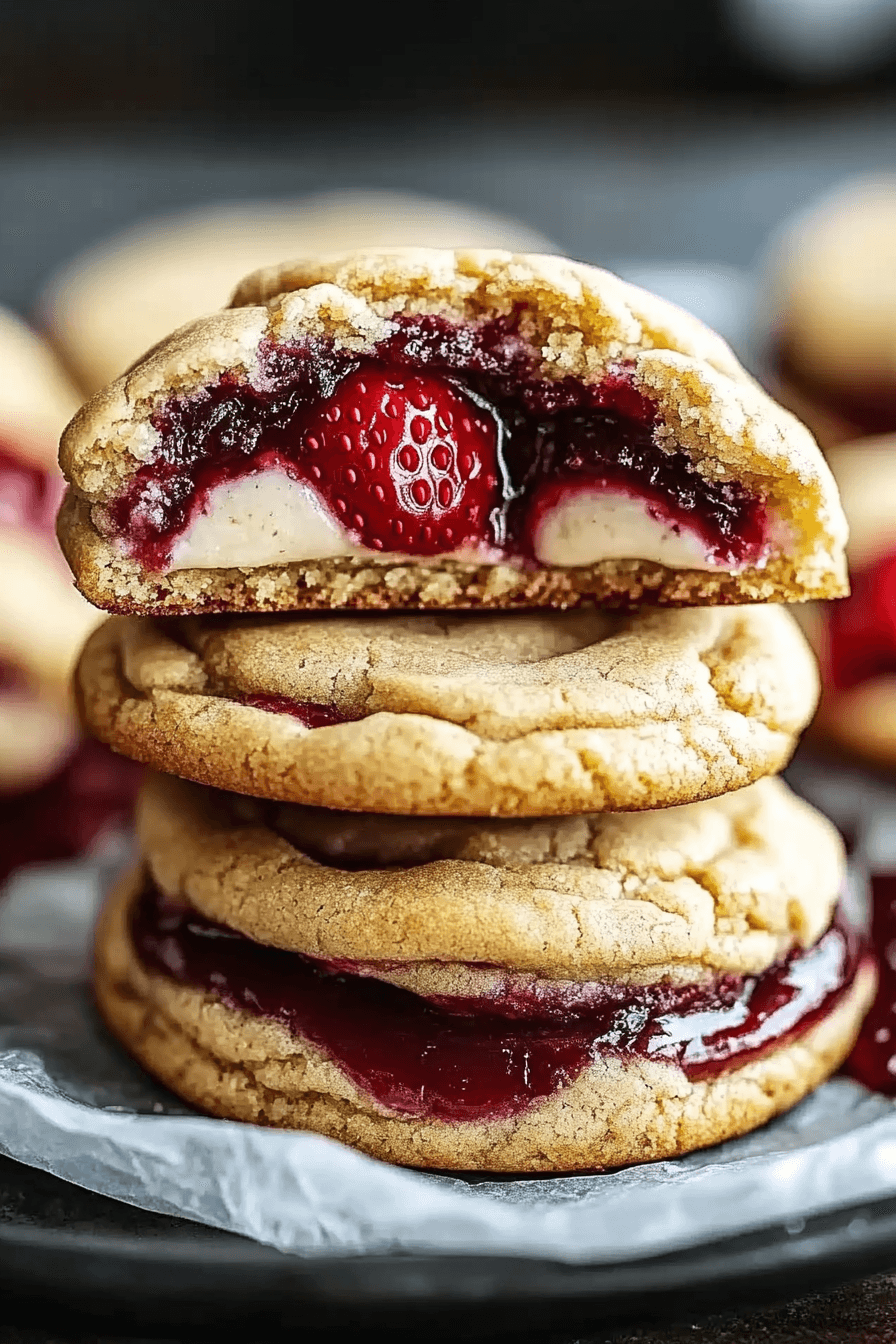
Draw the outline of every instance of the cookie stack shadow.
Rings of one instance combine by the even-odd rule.
[[[837,831],[777,778],[814,710],[819,688],[814,658],[784,604],[714,605],[732,590],[701,588],[698,605],[562,608],[568,594],[510,611],[420,610],[419,584],[409,610],[341,611],[347,586],[332,580],[329,611],[245,611],[237,576],[214,614],[199,581],[181,584],[177,616],[128,602],[88,640],[76,677],[82,717],[96,737],[151,767],[137,809],[141,864],[110,896],[96,931],[96,996],[108,1026],[145,1068],[209,1114],[325,1134],[385,1160],[419,1167],[506,1172],[582,1171],[678,1155],[748,1131],[799,1100],[847,1057],[874,989],[875,973],[860,936],[839,907],[846,863]],[[432,561],[432,593],[455,581],[456,570]],[[95,553],[69,545],[76,576]]]

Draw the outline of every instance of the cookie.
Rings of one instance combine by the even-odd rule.
[[[614,613],[595,610],[545,613],[196,618],[177,622],[115,617],[91,636],[77,671],[77,692],[86,727],[116,750],[164,771],[240,793],[349,810],[444,815],[538,815],[652,808],[693,801],[739,788],[784,766],[814,708],[818,687],[814,658],[787,610],[770,606]]]
[[[4,792],[32,788],[54,772],[71,749],[77,731],[68,690],[74,662],[87,634],[97,623],[97,614],[76,591],[55,539],[55,516],[65,487],[56,461],[58,436],[80,401],[46,347],[28,327],[12,314],[0,309],[0,576],[0,788]]]
[[[891,280],[896,266],[896,174],[852,181],[799,216],[778,241],[767,265],[765,303],[774,389],[784,403],[805,421],[825,448],[863,436],[896,431],[896,297]]]
[[[856,935],[835,923],[812,948],[793,953],[758,976],[715,977],[692,986],[604,981],[580,986],[575,1006],[546,997],[426,998],[374,978],[253,943],[164,896],[142,872],[114,892],[96,930],[95,995],[106,1022],[134,1057],[179,1095],[211,1114],[272,1126],[311,1130],[340,1140],[382,1159],[411,1166],[511,1172],[588,1170],[675,1156],[741,1134],[795,1103],[834,1070],[849,1052],[875,988],[876,970]]]
[[[484,246],[544,252],[555,250],[550,242],[520,222],[483,209],[399,192],[360,190],[324,193],[294,200],[254,201],[202,208],[146,221],[76,257],[50,284],[41,303],[42,318],[54,346],[84,392],[89,396],[113,380],[158,342],[188,321],[225,306],[240,278],[257,267],[279,262],[284,257],[373,246]]]
[[[239,287],[231,309],[184,327],[81,409],[62,439],[61,460],[71,486],[59,523],[59,536],[81,590],[97,605],[124,615],[314,608],[495,607],[656,602],[672,605],[833,597],[845,591],[845,525],[829,472],[809,433],[754,385],[723,341],[687,314],[601,270],[546,256],[408,249],[303,261],[254,275]]]
[[[823,677],[823,694],[812,734],[849,753],[890,769],[896,767],[896,515],[892,504],[896,494],[896,435],[843,445],[830,453],[831,466],[837,477],[851,528],[849,555],[853,594],[841,602],[806,609],[806,628],[819,655]]]
[[[152,880],[166,896],[258,943],[341,965],[366,963],[369,973],[415,991],[461,996],[508,974],[563,981],[621,980],[695,982],[712,973],[761,973],[795,948],[814,945],[830,923],[844,878],[843,847],[834,827],[775,778],[718,798],[664,811],[540,819],[415,818],[349,814],[255,800],[160,775],[148,777],[138,807],[136,832]]]

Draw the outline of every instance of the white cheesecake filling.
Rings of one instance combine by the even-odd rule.
[[[358,546],[328,509],[316,490],[308,483],[295,480],[279,469],[270,469],[218,485],[211,491],[203,511],[183,533],[173,548],[170,569],[203,568],[259,567],[300,561],[358,555],[380,558],[380,553]]]
[[[590,566],[604,560],[639,560],[661,564],[670,568],[712,570],[720,567],[707,552],[705,544],[697,534],[689,529],[666,524],[651,515],[645,500],[600,488],[577,487],[560,497],[554,506],[546,510],[539,520],[532,538],[534,556],[541,565],[571,567]]]
[[[202,512],[176,541],[169,569],[258,567],[339,557],[357,557],[380,563],[407,560],[405,555],[386,554],[362,546],[342,527],[311,484],[293,479],[280,469],[272,468],[214,487]],[[718,568],[699,536],[688,529],[672,527],[651,516],[646,501],[608,490],[579,487],[563,495],[539,520],[533,540],[534,555],[540,564],[553,567],[589,566],[607,559],[638,559],[675,568],[710,570]],[[502,559],[469,549],[451,553],[454,558],[481,562]]]

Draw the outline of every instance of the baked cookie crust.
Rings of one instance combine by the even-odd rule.
[[[784,766],[816,702],[817,674],[813,658],[791,615],[779,607],[641,611],[622,615],[596,611],[539,614],[209,619],[174,624],[113,617],[89,639],[75,679],[83,718],[90,731],[115,749],[160,770],[234,792],[347,810],[430,815],[538,816],[593,811],[653,808],[696,801],[741,787]],[[349,721],[309,729],[293,715],[245,703],[257,697],[326,706]]]
[[[571,605],[583,601],[689,603],[788,601],[837,596],[847,589],[842,551],[847,532],[831,478],[810,433],[754,384],[722,340],[685,313],[603,271],[555,257],[500,252],[399,249],[300,262],[258,273],[239,286],[232,308],[182,328],[81,409],[62,438],[61,463],[73,490],[60,522],[60,540],[82,590],[96,604],[120,613],[172,614],[203,610],[280,610],[320,607]],[[684,450],[700,473],[712,480],[736,480],[766,500],[788,541],[776,546],[765,565],[731,572],[665,568],[649,562],[607,560],[589,567],[526,570],[453,561],[436,565],[348,560],[236,569],[188,569],[152,574],[124,555],[97,525],[103,511],[142,464],[152,461],[160,438],[152,419],[171,398],[195,396],[222,375],[253,384],[262,378],[262,351],[310,338],[327,340],[335,350],[363,356],[388,336],[393,315],[427,314],[470,322],[517,312],[539,376],[551,382],[570,377],[592,386],[623,367],[634,391],[658,407],[660,446]]]
[[[400,984],[419,990],[424,982],[450,994],[452,978],[468,990],[470,962],[560,980],[626,979],[641,982],[669,978],[691,983],[715,971],[744,973],[764,970],[796,946],[811,946],[829,925],[844,878],[843,845],[833,825],[774,778],[720,798],[664,811],[533,820],[417,819],[349,814],[256,802],[163,776],[149,776],[138,804],[137,828],[142,854],[160,891],[257,942],[320,959],[398,963]]]
[[[111,1030],[139,1062],[180,1096],[210,1114],[276,1127],[310,1130],[340,1140],[385,1161],[423,1168],[538,1172],[586,1170],[678,1156],[751,1130],[797,1102],[833,1072],[849,1053],[875,989],[874,967],[864,962],[853,984],[831,1013],[794,1042],[709,1081],[692,1082],[677,1066],[656,1061],[603,1058],[583,1071],[574,1082],[509,1120],[454,1123],[406,1117],[385,1111],[361,1092],[341,1070],[310,1043],[273,1022],[227,1008],[212,997],[145,970],[135,954],[127,929],[127,909],[139,886],[135,879],[122,883],[105,908],[97,929],[95,983],[98,1006]]]

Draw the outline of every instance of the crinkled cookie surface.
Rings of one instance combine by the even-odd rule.
[[[438,815],[540,815],[661,807],[725,793],[784,766],[817,701],[817,673],[813,657],[791,616],[781,607],[745,607],[611,614],[598,611],[542,614],[206,619],[169,623],[115,618],[89,640],[76,676],[82,712],[89,729],[116,749],[165,772],[241,793],[347,810]],[[298,716],[309,703],[340,722],[308,729]]]

